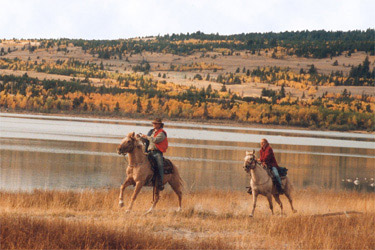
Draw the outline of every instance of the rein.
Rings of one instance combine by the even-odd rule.
[[[127,165],[130,167],[134,167],[144,165],[148,163],[146,162],[139,162],[141,163],[129,164]]]
[[[263,169],[267,171],[265,167],[260,164],[262,163],[260,163],[255,159],[254,159],[249,163],[252,164],[250,163],[255,162],[255,165],[253,169],[250,164],[249,169],[251,170],[255,170],[255,169],[257,166],[258,165],[263,168]],[[269,182],[271,178],[269,176],[268,175],[268,172],[267,175],[268,176],[269,178],[264,182],[261,184],[256,184],[259,185],[263,185]],[[251,175],[251,178],[253,178],[253,175]]]
[[[131,164],[129,160],[128,162],[128,167],[132,167],[141,166],[147,164],[147,161],[138,162],[132,163]],[[130,151],[124,154],[124,159],[126,155],[126,154],[130,154],[130,153],[134,152],[134,149],[140,146],[134,146],[134,148]]]
[[[131,162],[127,160],[126,156],[128,153],[132,153],[130,152],[127,153],[122,155],[124,155],[125,162],[126,161],[128,163],[128,167],[134,167],[143,165],[147,164],[147,161],[137,162],[133,163],[129,163]],[[131,151],[133,152],[134,150]]]

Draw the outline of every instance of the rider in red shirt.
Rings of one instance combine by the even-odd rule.
[[[261,142],[260,157],[259,161],[264,165],[262,166],[266,166],[271,169],[277,181],[276,184],[277,189],[279,193],[283,193],[283,190],[281,184],[281,179],[278,172],[279,168],[272,149],[266,139],[262,139]]]

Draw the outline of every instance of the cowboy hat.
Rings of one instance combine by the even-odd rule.
[[[164,125],[165,124],[161,121],[163,120],[159,118],[155,118],[154,121],[151,122],[154,124],[160,124]]]

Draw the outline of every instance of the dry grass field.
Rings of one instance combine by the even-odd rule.
[[[152,214],[144,215],[152,200],[152,192],[148,188],[139,195],[133,211],[128,214],[117,206],[118,190],[87,190],[78,192],[68,191],[41,191],[13,193],[9,192],[1,192],[0,206],[1,230],[0,244],[2,249],[179,249],[375,249],[375,237],[373,230],[375,223],[375,193],[340,192],[317,190],[295,190],[294,203],[299,212],[293,215],[284,196],[283,198],[285,216],[280,216],[279,207],[275,205],[275,215],[271,216],[266,199],[260,196],[254,218],[249,218],[251,197],[245,192],[209,190],[188,193],[184,195],[182,212],[176,212],[177,199],[173,193],[164,191],[156,210]],[[127,203],[132,190],[128,190],[125,195]],[[360,213],[342,214],[345,211],[355,211]]]

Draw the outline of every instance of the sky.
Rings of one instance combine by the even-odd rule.
[[[364,30],[375,27],[375,0],[224,0],[99,0],[0,0],[0,38],[11,39],[31,38],[114,39],[121,39],[169,34],[190,33],[198,31],[206,33],[218,33],[224,35],[258,32],[275,32],[309,30],[345,31],[352,30]]]

